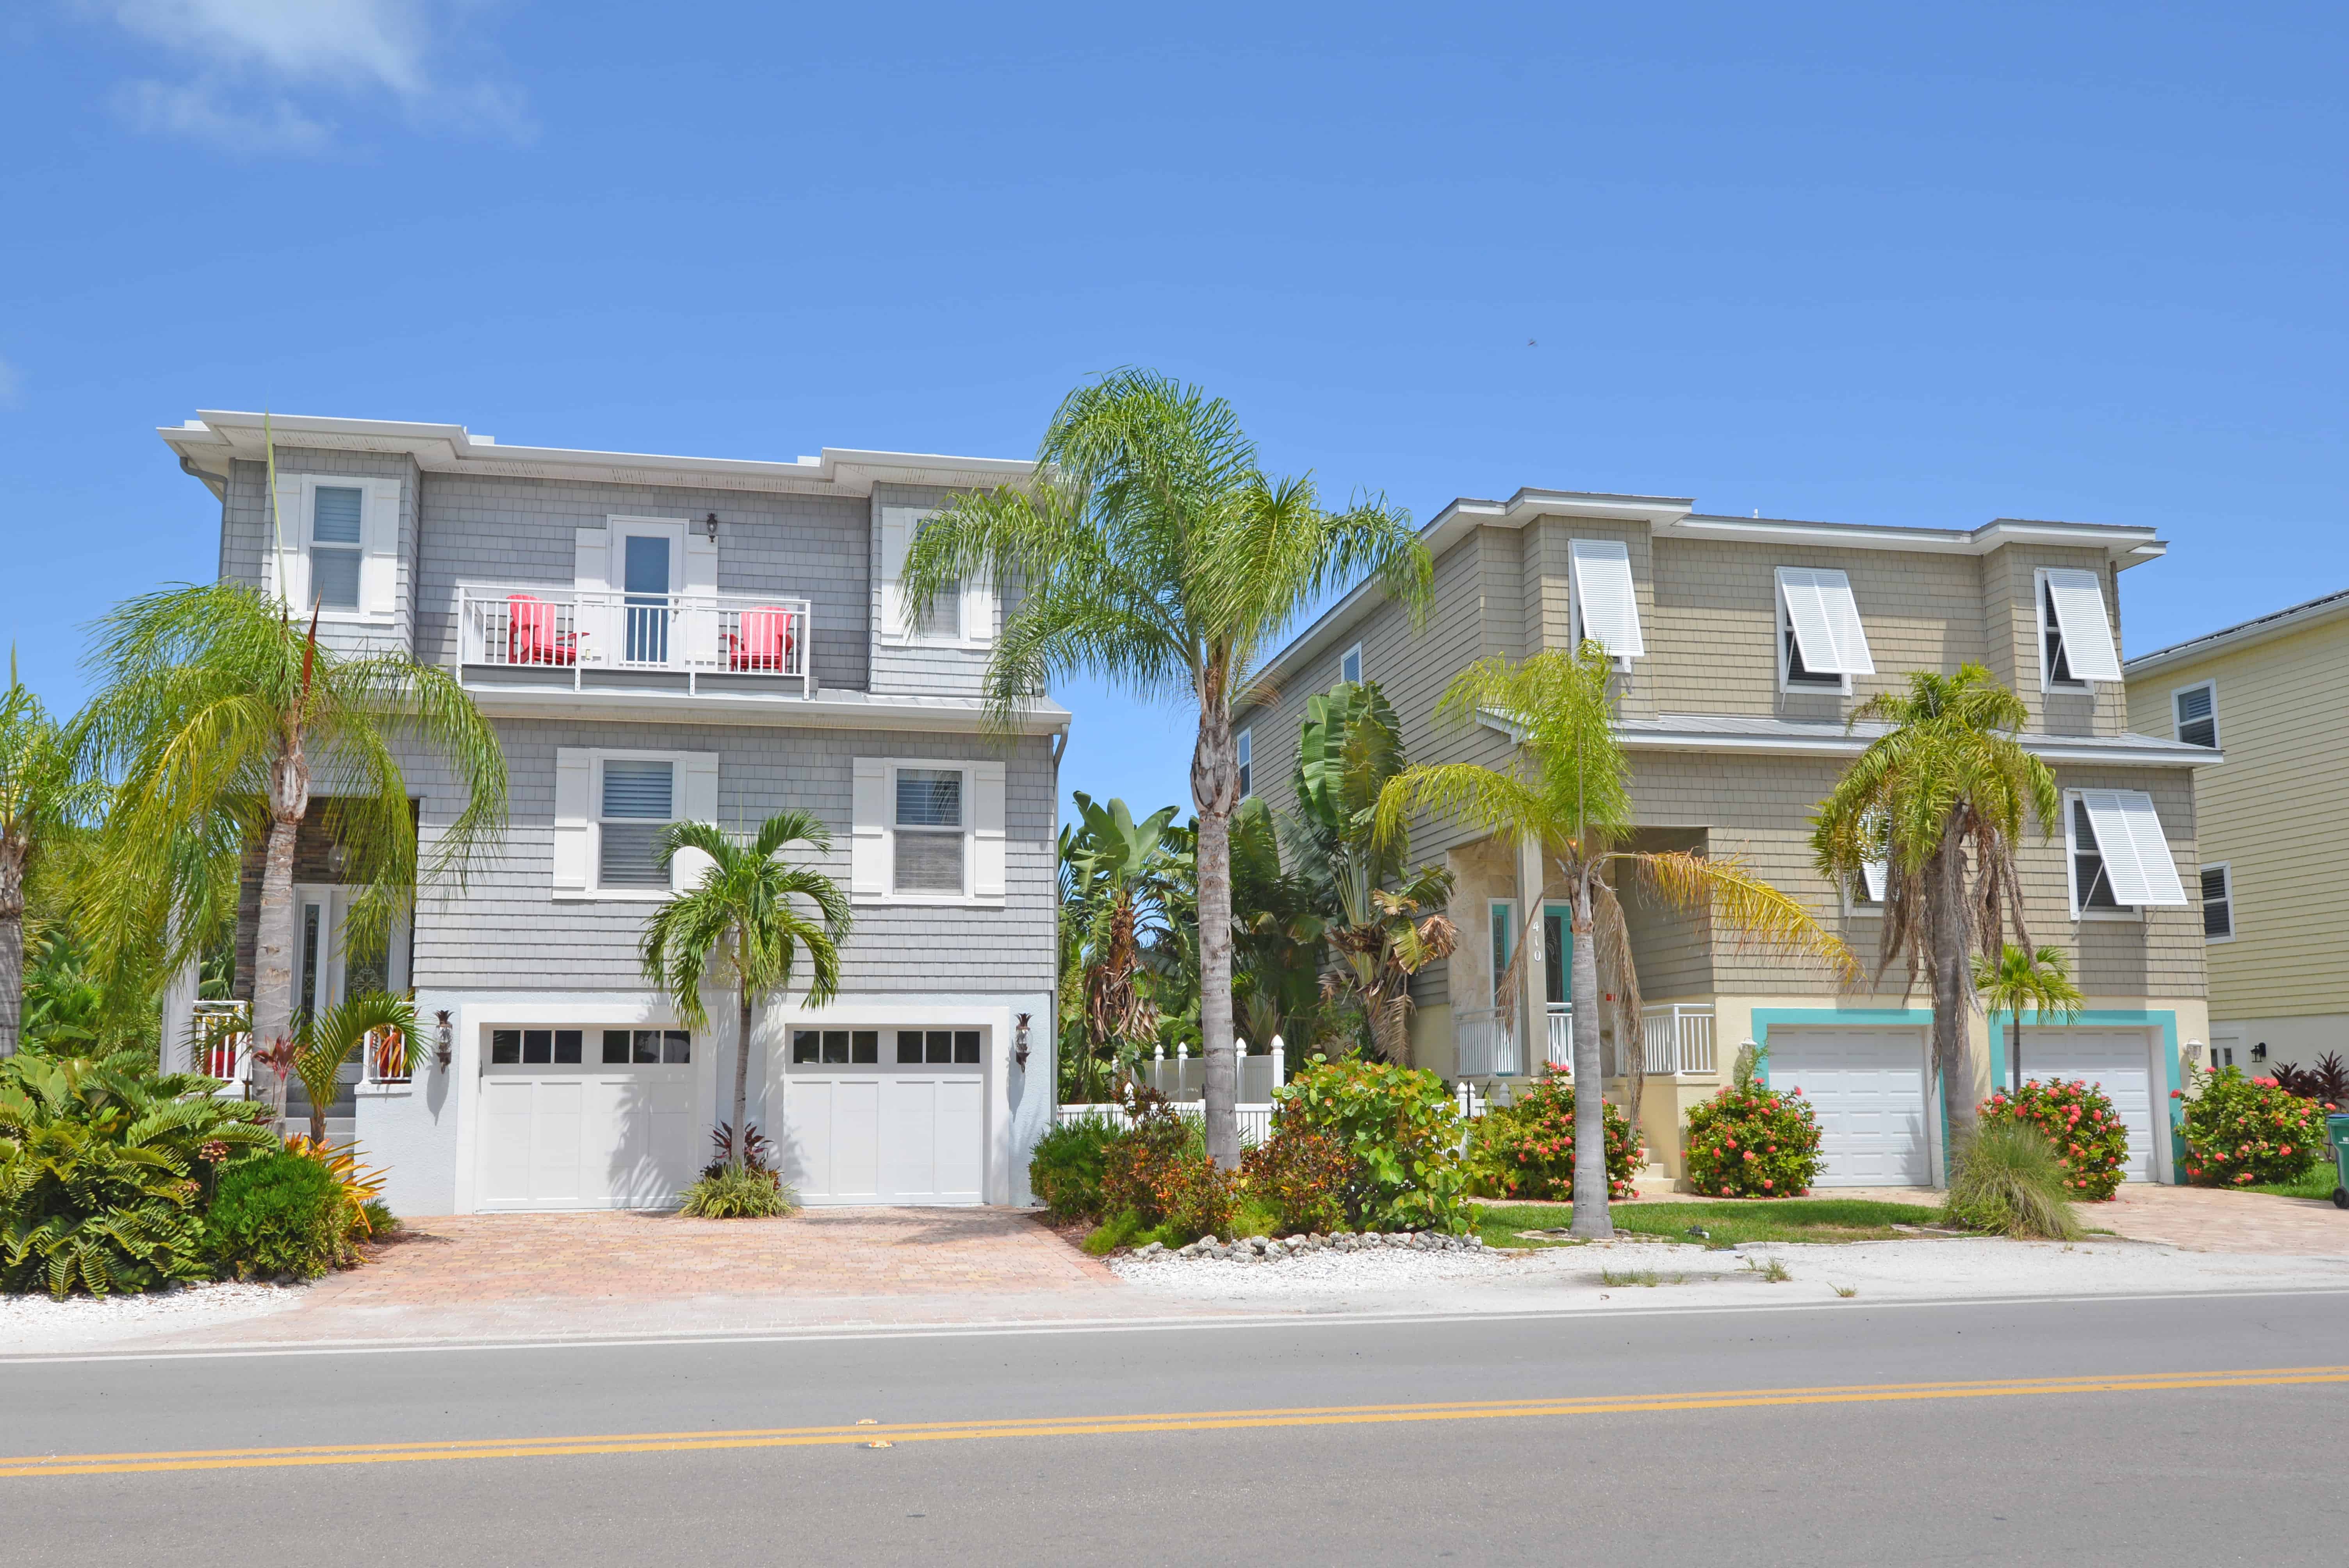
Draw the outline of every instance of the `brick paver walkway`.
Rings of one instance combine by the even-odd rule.
[[[2329,1202],[2218,1189],[2125,1184],[2112,1203],[2082,1206],[2087,1222],[2135,1240],[2160,1242],[2194,1251],[2305,1256],[2349,1256],[2349,1214]]]

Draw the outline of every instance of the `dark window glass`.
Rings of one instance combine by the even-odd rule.
[[[558,1065],[577,1065],[582,1061],[583,1031],[575,1029],[554,1031],[554,1062]]]
[[[926,1033],[926,1060],[927,1064],[950,1064],[952,1060],[952,1032],[934,1030]]]
[[[2074,801],[2075,876],[2081,909],[2120,909],[2108,877],[2085,801]]]
[[[2200,879],[2206,937],[2224,937],[2231,935],[2231,903],[2228,883],[2229,872],[2224,868],[2213,868],[2201,871]]]
[[[851,1061],[860,1064],[878,1064],[879,1031],[853,1031]]]
[[[849,1060],[849,1032],[844,1030],[825,1030],[823,1035],[823,1060],[828,1064],[846,1064]]]
[[[792,1061],[795,1063],[814,1063],[820,1060],[820,1032],[812,1030],[799,1030],[794,1032]]]
[[[980,1059],[980,1034],[977,1031],[957,1031],[954,1036],[954,1059],[958,1064],[978,1064]]]
[[[626,1030],[607,1030],[603,1033],[602,1060],[605,1064],[626,1064],[630,1058],[630,1032]]]
[[[1568,921],[1564,915],[1544,912],[1544,955],[1546,1002],[1551,1005],[1562,1004],[1568,1000],[1571,948]]]
[[[1787,681],[1788,685],[1809,685],[1840,688],[1843,676],[1833,673],[1821,674],[1809,671],[1803,662],[1799,640],[1796,636],[1790,620],[1785,634]]]
[[[657,1064],[660,1061],[661,1030],[639,1030],[633,1033],[633,1062],[639,1064]]]
[[[924,1059],[924,1034],[917,1030],[898,1031],[896,1058],[899,1064],[920,1064]]]
[[[2178,693],[2176,698],[2177,738],[2187,744],[2212,748],[2218,745],[2212,687],[2206,685]]]
[[[667,1065],[689,1064],[689,1035],[687,1031],[670,1030],[663,1033],[662,1061]]]
[[[499,1029],[492,1031],[492,1060],[493,1065],[506,1065],[518,1064],[521,1060],[521,1031],[512,1029]]]
[[[2077,686],[2085,684],[2074,677],[2070,667],[2052,591],[2052,583],[2043,583],[2043,614],[2045,624],[2044,654],[2050,685]]]
[[[546,1064],[552,1060],[552,1031],[543,1029],[523,1030],[523,1061],[526,1064]]]

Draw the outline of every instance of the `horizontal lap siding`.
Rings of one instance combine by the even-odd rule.
[[[423,545],[419,658],[448,665],[455,660],[458,584],[568,589],[575,583],[575,534],[578,528],[603,526],[614,514],[700,521],[715,511],[719,521],[718,564],[719,593],[808,598],[811,603],[812,674],[824,689],[865,690],[871,642],[867,507],[864,500],[489,476],[428,474],[423,479]]]
[[[2340,831],[2344,805],[2349,803],[2349,754],[2340,738],[2349,728],[2349,621],[2336,621],[2260,644],[2156,671],[2129,683],[2131,728],[2158,737],[2174,735],[2172,695],[2178,688],[2213,680],[2224,764],[2197,772],[2200,862],[2230,864],[2236,939],[2208,947],[2213,1017],[2295,1016],[2342,1012],[2348,1004],[2340,958],[2349,934],[2349,843]],[[2199,868],[2180,862],[2190,891]]]
[[[795,807],[816,812],[833,834],[833,851],[812,862],[848,887],[853,759],[860,756],[1006,761],[1007,902],[999,909],[855,904],[855,932],[843,951],[842,989],[913,994],[943,990],[1000,992],[1049,989],[1054,982],[1055,780],[1047,740],[1022,740],[1009,757],[978,738],[669,725],[658,727],[498,720],[510,764],[510,830],[477,868],[466,891],[428,892],[420,904],[415,939],[415,984],[422,990],[631,987],[641,985],[636,947],[656,903],[555,901],[551,892],[555,756],[558,748],[655,748],[719,753],[719,815],[722,827],[746,832],[776,810]],[[420,758],[410,768],[410,786],[422,795],[426,851],[457,810],[458,797],[441,768]]]

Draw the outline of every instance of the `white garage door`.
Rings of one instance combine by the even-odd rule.
[[[984,1133],[983,1033],[979,1030],[796,1030],[785,1078],[780,1154],[786,1178],[811,1204],[891,1203],[978,1204],[983,1199]]]
[[[1926,1186],[1933,1181],[1927,1132],[1928,1085],[1925,1042],[1921,1031],[1790,1030],[1773,1028],[1768,1035],[1768,1080],[1774,1089],[1799,1088],[1812,1104],[1822,1130],[1822,1164],[1816,1186]]]
[[[2030,1029],[2023,1031],[2023,1071],[2025,1078],[2051,1081],[2083,1080],[2098,1087],[2112,1102],[2127,1133],[2129,1145],[2125,1181],[2154,1181],[2156,1124],[2151,1083],[2151,1047],[2147,1030]],[[2007,1064],[2000,1060],[1999,1083],[2007,1082]]]
[[[689,1037],[681,1031],[574,1029],[494,1029],[481,1083],[477,1207],[486,1212],[671,1207],[697,1172],[696,1125]]]

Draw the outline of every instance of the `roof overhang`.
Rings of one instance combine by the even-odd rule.
[[[1880,723],[1854,726],[1692,716],[1663,716],[1654,720],[1619,720],[1617,736],[1627,750],[1784,756],[1856,757],[1887,730]],[[2223,751],[2148,736],[2081,737],[2023,733],[2014,737],[2026,751],[2053,765],[2199,768],[2224,763]],[[1523,728],[1505,713],[1488,710],[1478,715],[1480,724],[1521,743]]]
[[[205,410],[181,426],[157,432],[197,477],[224,477],[231,460],[264,460],[269,442],[286,448],[406,455],[426,472],[666,486],[731,491],[869,496],[875,483],[985,488],[1025,480],[1034,466],[1028,460],[833,449],[789,461],[705,458],[502,445],[459,425],[275,415],[259,413]]]
[[[2349,615],[2349,591],[2342,591],[2149,653],[2123,663],[2124,678],[2134,679],[2181,665],[2217,653],[2241,648],[2297,633]]]

